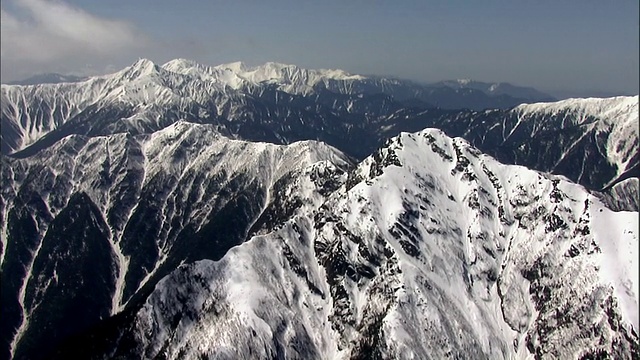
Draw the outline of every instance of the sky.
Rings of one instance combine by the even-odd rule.
[[[276,0],[266,1],[118,0],[100,1],[78,0],[5,0],[1,2],[0,37],[0,79],[6,82],[48,72],[81,75],[93,75],[114,72],[144,57],[160,64],[175,58],[186,58],[208,65],[240,61],[254,66],[271,60],[308,68],[338,68],[357,74],[390,76],[425,82],[464,78],[490,82],[508,82],[552,92],[639,94],[639,1],[550,0],[418,1],[346,0],[338,1]]]

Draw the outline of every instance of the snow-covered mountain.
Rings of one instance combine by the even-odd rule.
[[[129,308],[113,322],[65,344],[56,355],[61,359],[73,354],[96,358],[280,358],[295,359],[414,358],[631,358],[638,355],[638,213],[612,212],[583,188],[559,178],[512,165],[504,165],[483,154],[461,139],[451,139],[438,130],[429,129],[416,133],[403,133],[357,166],[325,200],[296,213],[280,227],[252,237],[217,260],[205,260],[181,265],[158,284],[141,306]]]
[[[221,258],[228,249],[244,241],[251,233],[268,230],[282,222],[290,212],[313,203],[332,187],[332,178],[340,176],[352,163],[338,151],[322,143],[301,141],[287,146],[231,140],[218,135],[211,126],[179,122],[151,135],[132,136],[121,134],[99,137],[70,136],[32,157],[20,161],[3,157],[0,211],[2,218],[2,358],[7,358],[10,348],[16,358],[36,356],[31,351],[47,349],[61,339],[121,310],[136,297],[144,298],[157,281],[184,262]],[[29,344],[39,344],[36,350]]]
[[[271,63],[256,67],[235,63],[209,67],[181,58],[160,66],[142,58],[131,66],[111,75],[91,78],[84,82],[30,86],[2,86],[1,118],[2,124],[2,152],[21,157],[29,156],[69,135],[75,134],[91,136],[126,132],[133,134],[153,133],[182,119],[192,122],[214,124],[219,132],[231,137],[284,144],[300,140],[319,139],[359,159],[364,158],[390,137],[402,131],[416,131],[428,127],[442,128],[449,136],[463,136],[479,148],[503,161],[564,175],[594,190],[613,185],[622,174],[638,165],[637,146],[638,96],[604,99],[579,99],[519,106],[512,110],[471,111],[434,109],[419,98],[427,90],[398,80],[351,75],[339,70],[309,70],[290,65]]]
[[[258,70],[247,70],[240,64],[217,67],[207,67],[184,60],[174,60],[161,67],[143,58],[131,66],[111,75],[91,78],[85,82],[28,86],[2,86],[2,115],[3,131],[2,144],[3,154],[26,148],[51,131],[58,130],[65,124],[84,125],[87,117],[92,117],[89,126],[91,130],[112,132],[116,131],[143,132],[155,131],[175,121],[163,122],[159,117],[166,117],[165,113],[173,110],[178,117],[203,118],[214,116],[224,116],[228,118],[233,107],[241,106],[249,91],[270,79],[274,72],[279,71],[284,75],[299,80],[301,76],[311,77],[315,81],[325,75],[330,78],[335,71],[318,71],[299,69],[295,67],[269,63]],[[312,83],[303,80],[293,83],[286,89],[293,94],[303,93]],[[108,120],[94,119],[103,112],[107,112]],[[282,81],[291,81],[286,76]],[[230,69],[237,69],[236,74]],[[101,125],[109,128],[104,130]]]
[[[628,177],[638,177],[638,96],[603,99],[571,99],[558,102],[521,105],[511,110],[490,110],[479,112],[461,112],[436,114],[430,110],[410,121],[394,123],[382,128],[385,136],[393,136],[400,131],[416,131],[423,127],[434,127],[442,129],[450,136],[460,136],[470,141],[474,146],[506,163],[522,165],[539,170],[563,175],[593,190],[605,189]]]
[[[271,85],[281,91],[295,95],[310,95],[322,89],[340,94],[353,95],[369,95],[386,94],[401,102],[408,101],[421,101],[423,108],[432,104],[447,108],[469,107],[476,108],[477,94],[459,93],[457,89],[441,90],[442,86],[424,87],[407,81],[351,75],[341,70],[310,70],[291,65],[268,63],[252,68],[239,62],[211,67],[183,59],[177,59],[159,66],[146,59],[140,59],[129,67],[113,74],[70,83],[33,85],[28,87],[2,85],[2,115],[3,127],[13,130],[3,135],[2,144],[3,154],[24,148],[51,130],[72,119],[84,110],[97,107],[114,106],[128,108],[122,115],[150,120],[156,113],[152,107],[177,107],[182,109],[205,106],[220,93],[232,90],[245,94],[251,88]],[[496,103],[494,106],[480,106],[480,108],[506,107]],[[510,103],[507,107],[519,104],[518,101]],[[217,109],[219,113],[223,105],[218,104]]]

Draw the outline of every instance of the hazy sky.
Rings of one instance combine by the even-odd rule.
[[[550,91],[556,90],[599,91],[637,94],[639,85],[639,0],[602,1],[578,0],[390,1],[209,1],[123,0],[93,1],[6,0],[1,2],[1,74],[3,82],[24,78],[35,73],[52,72],[87,74],[113,72],[144,56],[159,64],[174,58],[186,58],[210,65],[241,60],[253,65],[269,61],[288,63],[310,68],[340,68],[353,73],[388,75],[422,81],[468,78],[484,81],[506,81]]]

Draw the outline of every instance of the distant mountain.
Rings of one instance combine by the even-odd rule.
[[[548,102],[557,100],[553,96],[539,91],[531,87],[526,87],[518,86],[503,82],[495,83],[489,83],[476,81],[468,79],[460,79],[456,80],[449,80],[438,82],[431,85],[436,86],[443,86],[455,89],[472,89],[481,91],[487,95],[495,97],[498,96],[506,96],[517,99],[521,99],[525,102],[529,103],[536,102]]]
[[[15,81],[7,83],[9,85],[31,85],[46,84],[69,83],[80,82],[86,80],[86,77],[82,77],[71,75],[63,75],[55,73],[47,73],[43,74],[38,74],[23,80]]]
[[[46,84],[28,87],[3,85],[1,95],[2,153],[23,157],[29,156],[71,134],[94,136],[123,132],[141,134],[157,131],[181,119],[196,123],[214,124],[219,132],[231,137],[284,144],[299,140],[318,139],[336,147],[359,160],[366,157],[386,140],[402,131],[417,131],[427,127],[438,127],[453,136],[464,136],[475,146],[503,161],[561,174],[594,190],[610,185],[623,173],[638,163],[638,97],[591,99],[523,105],[512,109],[479,111],[438,109],[421,100],[426,94],[435,95],[426,88],[392,79],[364,77],[337,70],[311,70],[275,63],[252,67],[237,63],[208,67],[183,59],[173,60],[162,66],[142,59],[131,66],[111,75],[91,78],[81,83]],[[447,88],[447,93],[488,95],[479,90]]]
[[[551,96],[538,92],[532,88],[518,87],[505,83],[491,84],[471,81],[470,86],[462,86],[462,81],[449,81],[426,85],[421,85],[412,81],[372,76],[353,75],[341,70],[329,70],[325,69],[313,70],[305,69],[292,65],[269,62],[259,66],[248,66],[241,62],[224,64],[213,67],[204,66],[187,59],[175,59],[162,66],[167,70],[178,73],[199,76],[211,79],[236,89],[249,83],[278,84],[278,89],[294,94],[309,94],[317,87],[322,87],[335,92],[347,94],[360,93],[374,94],[383,93],[392,96],[398,100],[411,102],[417,100],[423,103],[446,109],[472,109],[479,110],[493,108],[508,108],[524,103],[554,100]],[[25,85],[71,83],[85,81],[86,77],[49,73],[34,76],[25,80],[8,83],[10,85]],[[495,91],[488,90],[493,86]]]

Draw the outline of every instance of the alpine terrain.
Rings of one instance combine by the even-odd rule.
[[[640,356],[638,297],[638,96],[550,101],[535,89],[458,80],[426,85],[395,79],[349,74],[341,70],[312,70],[272,62],[254,67],[233,63],[210,67],[180,58],[161,65],[142,59],[117,73],[66,82],[2,86],[1,98],[0,279],[0,359],[92,358],[189,359],[279,358],[284,359],[481,359],[632,358]]]

